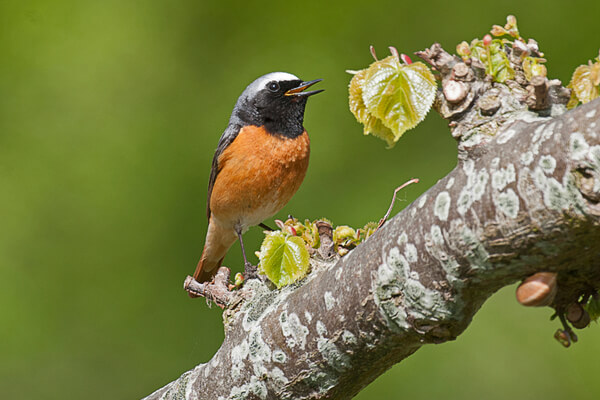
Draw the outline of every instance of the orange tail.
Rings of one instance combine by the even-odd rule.
[[[208,228],[205,244],[200,261],[199,261],[193,277],[199,282],[211,281],[222,263],[226,253],[237,239],[235,231],[231,229],[226,229],[222,227],[211,217]]]

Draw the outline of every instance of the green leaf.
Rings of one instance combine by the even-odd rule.
[[[278,288],[293,283],[302,278],[308,273],[309,263],[309,254],[305,247],[304,241],[299,236],[291,236],[280,231],[268,232],[263,242],[259,255],[259,272],[267,276],[269,280],[275,284]]]
[[[580,65],[574,72],[571,81],[568,86],[571,88],[578,101],[584,104],[600,96],[600,63],[589,63],[589,65]],[[572,105],[571,101],[568,105]]]
[[[363,124],[365,134],[372,134],[386,141],[390,148],[396,143],[405,131],[411,129],[424,119],[434,101],[437,89],[437,85],[433,75],[426,65],[420,62],[409,64],[402,64],[396,56],[390,56],[384,59],[374,62],[366,69],[356,73],[350,83],[349,94],[349,102],[350,108],[357,120]]]
[[[365,240],[369,237],[377,230],[378,224],[379,223],[373,222],[368,222],[363,228],[361,231],[361,241]]]
[[[394,134],[391,129],[386,127],[381,120],[369,113],[363,99],[363,90],[367,69],[357,72],[351,81],[349,88],[349,106],[356,119],[364,126],[363,132],[365,136],[370,134],[385,140],[390,147],[394,142]]]
[[[512,15],[507,15],[507,22],[504,27],[499,26],[494,24],[490,33],[495,36],[500,36],[509,35],[515,38],[520,38],[519,32],[518,30],[516,17]]]
[[[482,40],[476,39],[471,42],[470,51],[471,49],[471,57],[475,58],[482,62],[486,67],[486,74],[491,75],[494,81],[501,83],[505,82],[508,79],[513,79],[515,72],[511,66],[507,56],[503,49],[504,45],[503,41],[499,39],[495,39],[487,46],[485,46]]]
[[[459,56],[464,60],[466,60],[470,57],[471,51],[469,45],[466,41],[462,41],[461,43],[456,46],[456,51]]]
[[[348,226],[344,225],[340,226],[338,226],[334,229],[333,234],[333,239],[334,243],[339,244],[346,239],[350,238],[354,238],[356,235],[356,231],[352,228]]]
[[[528,56],[523,59],[522,65],[524,73],[529,82],[534,76],[543,76],[543,77],[547,76],[547,71],[546,67],[542,63],[544,59]]]

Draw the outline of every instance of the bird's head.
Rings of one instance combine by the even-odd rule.
[[[270,133],[293,137],[302,134],[303,128],[302,124],[306,102],[309,96],[322,92],[322,90],[305,91],[309,87],[322,80],[303,81],[294,75],[283,72],[272,72],[257,79],[248,86],[240,96],[235,106],[232,118],[239,119],[242,123],[251,125],[264,126]]]

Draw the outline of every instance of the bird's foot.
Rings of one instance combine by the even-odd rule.
[[[244,279],[245,280],[256,279],[260,279],[262,280],[261,276],[258,274],[258,270],[257,266],[252,265],[250,262],[245,262]]]

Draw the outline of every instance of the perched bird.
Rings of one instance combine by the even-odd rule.
[[[209,180],[207,204],[208,229],[202,255],[193,277],[200,282],[211,281],[229,249],[238,238],[244,258],[246,279],[256,276],[256,270],[247,260],[241,235],[252,226],[258,225],[275,214],[289,201],[304,179],[308,164],[310,149],[309,137],[303,126],[304,111],[308,97],[324,90],[304,91],[322,79],[303,81],[294,75],[282,72],[273,72],[256,79],[240,95],[234,108],[227,127],[221,136],[214,156]]]

